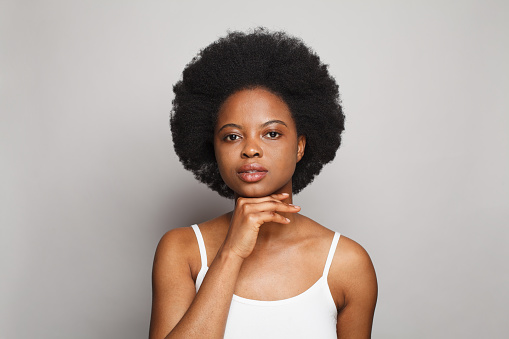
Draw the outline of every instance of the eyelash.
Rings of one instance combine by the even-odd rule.
[[[268,134],[274,133],[277,135],[273,137],[271,135],[270,137],[271,139],[275,139],[281,136],[282,134],[278,132],[274,131],[270,131],[265,134],[266,135],[270,135]]]
[[[226,135],[223,139],[223,140],[228,141],[233,141],[237,140],[238,137],[239,139],[240,137],[241,136],[234,134],[230,134]],[[236,139],[233,139],[233,140],[229,137],[236,137],[236,138]]]
[[[236,134],[227,134],[223,139],[223,140],[228,141],[233,141],[238,140],[239,137],[240,139],[240,136]],[[270,131],[265,134],[265,135],[269,135],[270,140],[271,139],[275,139],[279,138],[282,134],[279,132],[274,131]],[[270,136],[270,134],[277,134],[274,136]],[[236,139],[232,139],[233,136]]]

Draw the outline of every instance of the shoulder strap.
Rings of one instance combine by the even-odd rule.
[[[335,232],[331,245],[328,255],[325,265],[323,273],[323,276],[327,278],[328,274],[337,246],[340,237],[340,233],[336,232]]]
[[[197,224],[195,224],[191,226],[195,233],[198,242],[200,255],[201,259],[202,267],[207,267],[207,257],[206,250],[203,238],[200,230]]]

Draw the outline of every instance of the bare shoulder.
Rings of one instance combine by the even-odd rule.
[[[173,266],[178,263],[187,265],[194,281],[201,267],[201,261],[198,242],[194,231],[191,226],[172,229],[164,234],[158,244],[154,261],[154,267],[161,262],[164,267]],[[199,228],[205,242],[205,246],[208,252],[221,244],[228,229],[223,226],[228,215],[223,215],[216,218],[199,224]]]
[[[174,256],[191,258],[198,257],[199,259],[199,249],[195,233],[190,225],[189,227],[182,227],[173,229],[165,233],[159,242],[156,253],[156,258],[159,253],[162,256],[170,255]],[[219,233],[218,230],[221,230],[221,226],[227,218],[229,214],[225,214],[213,219],[197,224],[204,238],[208,238],[212,235]]]
[[[182,266],[186,264],[191,266],[194,252],[198,251],[198,246],[194,232],[191,227],[183,227],[170,230],[163,235],[157,247],[154,262],[154,268],[161,267],[165,268],[168,267]],[[160,273],[169,272],[168,270],[163,269]],[[160,272],[154,271],[155,274]]]
[[[329,282],[332,294],[338,302],[338,306],[344,306],[350,302],[363,299],[363,302],[375,306],[377,297],[377,282],[375,270],[370,257],[366,250],[359,244],[353,240],[343,235],[339,238],[338,245],[332,263],[329,275]]]
[[[196,293],[193,279],[192,270],[193,265],[199,265],[199,253],[197,256],[198,264],[194,263],[197,259],[194,259],[193,251],[198,251],[198,245],[191,227],[175,228],[167,232],[163,235],[157,247],[154,262],[152,276],[153,297],[150,333],[150,338],[163,337],[175,326],[185,313],[194,298]]]
[[[336,266],[340,266],[343,271],[347,271],[353,273],[356,271],[374,271],[374,269],[369,255],[365,249],[359,244],[353,240],[347,237],[342,235],[339,240],[337,249],[334,258],[336,262]]]
[[[357,275],[360,279],[364,276],[370,276],[374,275],[374,268],[370,257],[365,249],[359,244],[353,240],[345,236],[341,235],[333,258],[329,276],[336,277]],[[304,235],[309,239],[315,239],[313,245],[315,246],[328,247],[324,245],[330,245],[330,242],[335,232],[320,224],[306,217],[305,218],[307,233]]]
[[[191,227],[179,227],[181,228],[176,228],[168,231],[164,234],[159,242],[157,249],[159,251],[171,251],[171,249],[175,249],[177,247],[185,247],[189,242],[193,240],[194,232]]]

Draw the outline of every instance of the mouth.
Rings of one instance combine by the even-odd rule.
[[[237,174],[242,181],[249,183],[257,182],[261,180],[265,177],[268,172],[269,171],[262,166],[258,164],[247,164],[242,166],[237,170]]]

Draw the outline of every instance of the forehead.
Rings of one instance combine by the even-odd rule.
[[[249,123],[262,124],[267,121],[274,120],[279,120],[283,121],[289,125],[294,125],[293,118],[289,108],[285,102],[278,96],[262,88],[257,88],[253,89],[247,89],[236,92],[227,98],[220,108],[218,115],[216,128],[221,126],[222,124],[233,123],[244,125]]]

